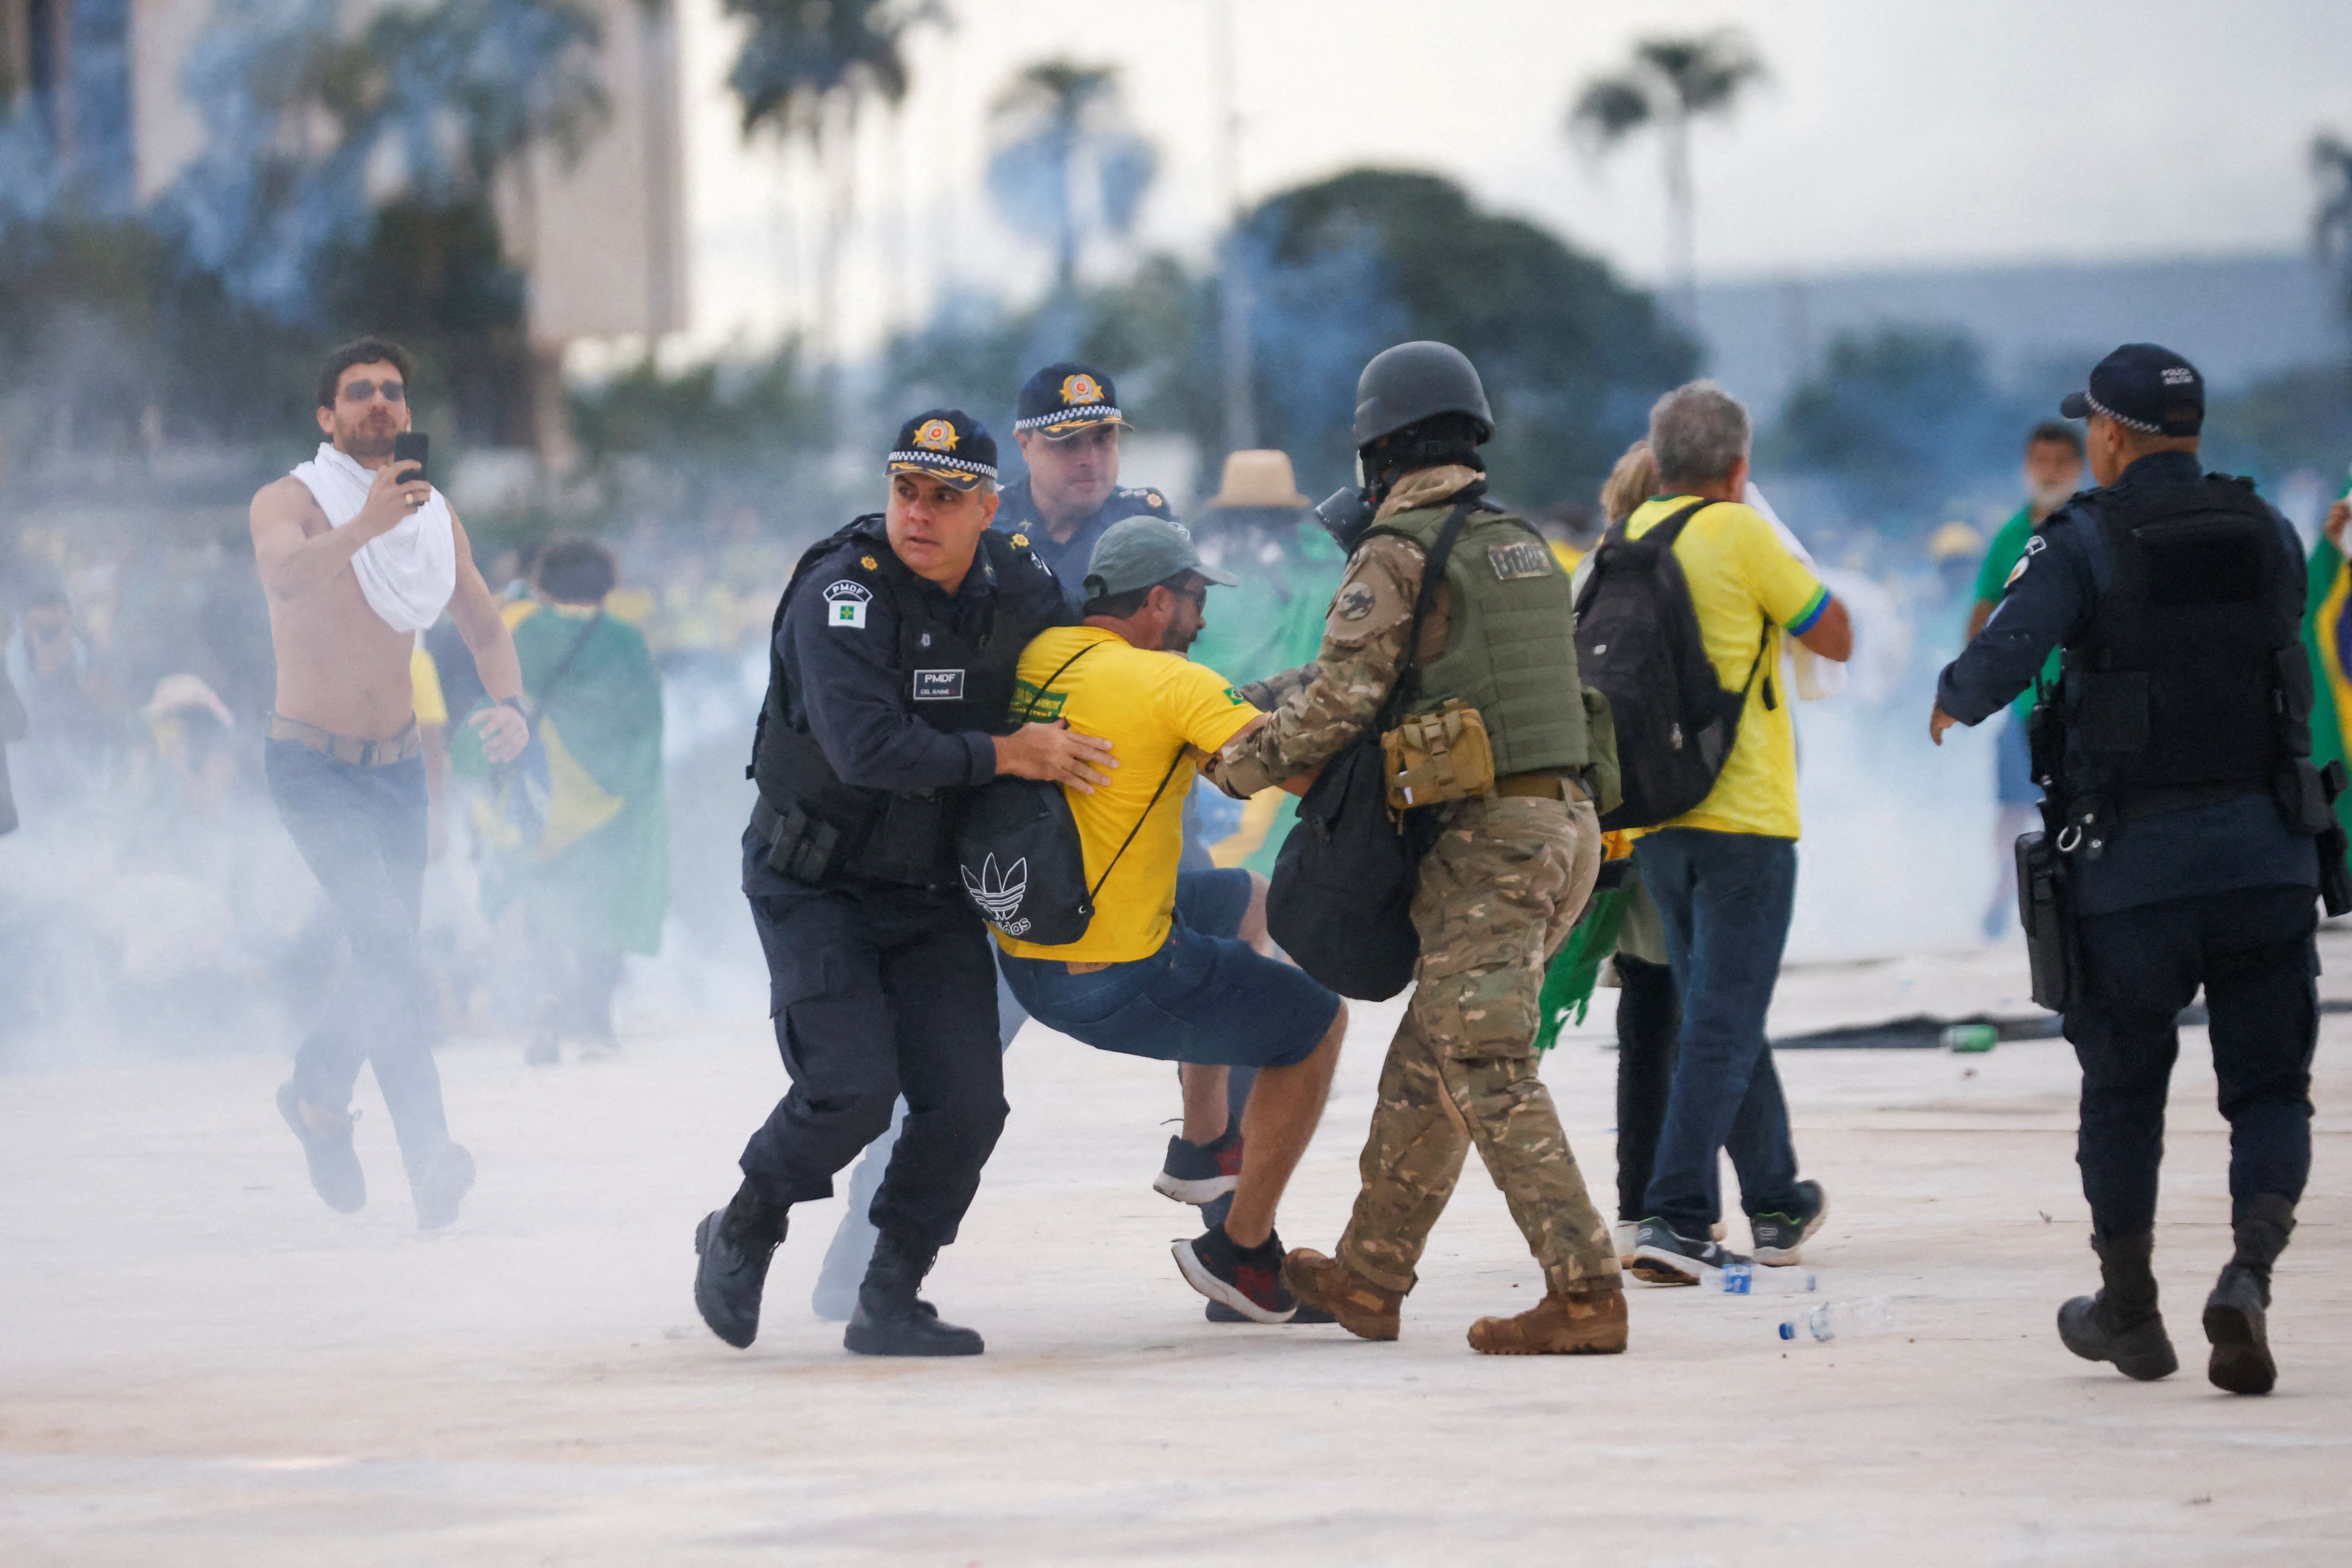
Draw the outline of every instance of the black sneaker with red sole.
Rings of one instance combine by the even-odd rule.
[[[1153,1179],[1153,1190],[1177,1202],[1202,1206],[1234,1192],[1242,1162],[1242,1139],[1236,1129],[1229,1129],[1226,1133],[1211,1142],[1197,1144],[1171,1135],[1162,1171]]]
[[[1280,1277],[1284,1252],[1277,1236],[1272,1235],[1259,1247],[1238,1248],[1220,1225],[1190,1240],[1174,1243],[1173,1256],[1186,1281],[1213,1303],[1222,1303],[1255,1323],[1279,1324],[1290,1321],[1299,1310],[1299,1303]]]

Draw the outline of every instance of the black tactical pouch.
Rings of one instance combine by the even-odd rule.
[[[2344,761],[2332,761],[2319,772],[2322,792],[2328,805],[2326,826],[2316,836],[2322,901],[2330,919],[2352,912],[2352,863],[2347,863],[2347,852],[2352,850],[2347,833],[2333,809],[2333,803],[2347,790],[2347,773]]]
[[[772,869],[809,886],[821,886],[836,868],[845,839],[838,826],[810,817],[797,804],[779,815],[766,863]]]
[[[2032,998],[2037,1005],[2061,1014],[2082,1006],[2086,999],[2084,956],[2074,905],[2071,869],[2046,833],[2036,829],[2020,836],[2015,846],[2020,918],[2027,940]]]

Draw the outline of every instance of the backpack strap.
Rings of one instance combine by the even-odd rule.
[[[1697,513],[1719,501],[1702,497],[1693,500],[1646,531],[1642,542],[1656,541],[1662,548],[1671,551],[1687,524]],[[1759,649],[1740,692],[1743,704],[1748,691],[1752,689],[1769,649],[1772,623],[1768,616],[1759,633]],[[1769,676],[1766,682],[1765,699],[1768,710],[1779,707]],[[1626,542],[1625,522],[1621,521],[1612,531],[1620,542]]]
[[[1088,893],[1088,903],[1092,903],[1140,829],[1184,759],[1185,748],[1180,744],[1175,756],[1142,812]]]
[[[1698,498],[1644,532],[1643,540],[1655,540],[1662,547],[1671,550],[1687,523],[1700,511],[1718,502],[1707,498]],[[1626,525],[1630,521],[1630,513],[1628,518],[1616,525],[1615,531],[1621,540],[1627,540]]]

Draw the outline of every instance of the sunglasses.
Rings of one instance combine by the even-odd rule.
[[[395,405],[404,401],[404,387],[402,382],[395,380],[386,380],[379,383],[363,380],[353,380],[343,384],[341,395],[344,401],[366,402],[380,392],[385,401]]]

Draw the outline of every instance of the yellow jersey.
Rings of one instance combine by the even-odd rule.
[[[1258,711],[1217,673],[1180,656],[1137,648],[1112,631],[1084,626],[1047,629],[1030,642],[1019,660],[1013,711],[1037,721],[1066,721],[1074,731],[1110,741],[1117,763],[1109,786],[1067,795],[1081,838],[1088,885],[1097,883],[1118,855],[1115,873],[1101,885],[1087,935],[1076,943],[1049,948],[994,933],[1003,949],[1016,956],[1091,963],[1126,963],[1150,957],[1166,942],[1171,928],[1182,838],[1182,808],[1196,772],[1185,747],[1213,752],[1258,715]]]

